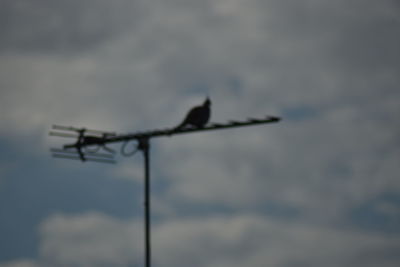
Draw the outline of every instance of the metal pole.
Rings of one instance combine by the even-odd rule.
[[[139,149],[143,151],[144,158],[145,164],[145,173],[144,196],[144,208],[145,226],[144,224],[145,230],[145,239],[144,237],[145,245],[145,267],[151,267],[151,247],[150,243],[151,239],[150,234],[150,228],[151,224],[150,219],[150,161],[149,157],[150,157],[149,149],[150,147],[149,142],[149,138],[144,138],[139,140]]]

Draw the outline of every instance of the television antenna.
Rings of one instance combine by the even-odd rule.
[[[150,139],[158,137],[170,137],[174,135],[186,134],[200,132],[252,126],[279,122],[281,119],[275,116],[268,116],[258,119],[253,117],[243,121],[232,120],[225,123],[212,123],[199,128],[193,127],[180,128],[180,129],[173,128],[159,129],[128,134],[117,134],[114,132],[108,132],[83,128],[78,128],[69,126],[53,125],[49,135],[68,138],[75,138],[75,142],[63,145],[61,148],[50,148],[53,157],[59,158],[79,160],[83,162],[116,163],[114,158],[116,151],[108,147],[107,144],[124,142],[121,148],[121,155],[126,156],[131,156],[138,151],[142,151],[144,158],[144,219],[145,221],[144,226],[145,236],[144,240],[145,250],[145,267],[151,267],[151,239],[150,232],[151,228],[150,213]],[[137,141],[136,150],[128,152],[126,150],[127,144],[131,141]]]

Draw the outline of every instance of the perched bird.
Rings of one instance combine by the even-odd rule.
[[[174,128],[174,131],[184,128],[187,126],[191,126],[193,127],[200,128],[204,127],[207,123],[209,121],[211,112],[210,109],[211,102],[208,96],[203,104],[204,105],[194,107],[190,110],[181,124]]]

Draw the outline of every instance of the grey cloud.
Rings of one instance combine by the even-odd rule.
[[[126,266],[133,262],[138,261],[140,249],[140,224],[136,223],[132,224],[98,213],[90,213],[80,216],[75,216],[71,217],[60,214],[52,216],[41,225],[42,240],[42,244],[40,248],[41,262],[44,266],[58,266],[67,265],[80,266],[84,265],[89,266]]]
[[[285,118],[280,124],[250,129],[175,138],[155,142],[154,175],[158,181],[166,183],[166,189],[156,196],[167,219],[176,215],[174,203],[181,202],[197,205],[222,205],[241,212],[273,202],[298,210],[302,218],[328,225],[346,222],[348,214],[370,199],[377,198],[389,190],[399,192],[398,137],[399,132],[398,63],[398,4],[394,1],[245,1],[151,1],[130,3],[122,1],[90,1],[78,2],[41,2],[31,9],[23,6],[33,3],[12,1],[3,2],[3,6],[17,16],[11,18],[3,14],[10,21],[2,25],[3,51],[0,62],[1,109],[2,135],[18,137],[21,132],[30,140],[32,133],[45,132],[53,122],[109,130],[132,131],[175,125],[191,106],[202,100],[208,92],[214,101],[212,121],[265,115],[281,115]],[[244,260],[242,265],[263,266],[263,251],[259,250]],[[276,259],[283,266],[294,266],[308,263],[307,256],[300,255],[287,262]],[[117,165],[114,173],[121,176],[140,175],[138,168],[126,169]],[[46,241],[63,242],[65,237],[45,231]],[[326,250],[341,249],[343,241],[326,245]],[[386,244],[387,240],[370,242],[372,247]],[[361,238],[355,237],[354,246],[360,249]],[[231,260],[223,258],[220,266],[232,264]],[[68,55],[58,52],[60,48],[71,51]],[[47,145],[49,138],[43,136],[42,142]],[[68,225],[71,218],[60,218]],[[311,248],[303,253],[314,254]],[[337,230],[336,234],[350,233]],[[24,14],[25,20],[16,19]],[[105,219],[96,215],[95,220]],[[108,218],[111,225],[115,218]],[[325,228],[318,235],[324,236]]]
[[[399,184],[395,178],[399,170],[393,162],[399,152],[392,142],[396,133],[389,129],[373,132],[370,127],[375,127],[375,123],[358,111],[356,117],[348,116],[349,112],[344,112],[344,117],[337,111],[299,122],[283,122],[277,125],[270,125],[251,130],[240,130],[230,133],[218,133],[167,141],[162,144],[161,158],[169,160],[160,163],[164,172],[158,175],[167,177],[173,182],[166,195],[177,202],[186,201],[247,209],[263,206],[267,203],[276,203],[300,210],[302,214],[318,220],[330,221],[343,220],[352,209],[371,198],[392,190],[398,190]],[[377,149],[386,151],[382,154],[373,152]]]
[[[388,238],[378,235],[314,225],[273,220],[269,218],[247,214],[233,216],[220,216],[171,220],[159,223],[153,227],[153,262],[165,266],[189,265],[197,267],[216,266],[327,266],[374,266],[378,261],[381,266],[390,267],[398,263],[398,257],[384,257],[395,249],[399,242],[398,238]],[[57,215],[47,218],[41,226],[41,249],[40,266],[69,265],[124,266],[140,263],[142,238],[139,229],[139,221],[123,221],[97,213],[89,213],[76,216]],[[378,257],[373,258],[366,256],[373,254]],[[385,261],[378,260],[381,254]]]
[[[141,14],[138,1],[129,1],[123,0],[110,2],[108,1],[94,1],[90,0],[80,1],[54,1],[42,0],[33,2],[23,0],[11,1],[2,1],[0,15],[2,21],[0,28],[0,34],[2,38],[0,49],[2,53],[8,52],[37,53],[75,53],[89,50],[97,46],[103,42],[111,39],[130,28],[134,28]]]
[[[0,263],[0,266],[3,267],[38,267],[40,266],[36,261],[28,259],[22,259],[18,260],[11,261],[4,263]]]
[[[222,134],[212,147],[202,144],[209,141],[201,141],[196,148],[207,147],[221,165],[195,157],[177,174],[171,169],[175,166],[165,166],[169,176],[177,176],[184,181],[174,188],[177,193],[200,199],[213,191],[200,187],[202,175],[196,169],[207,169],[209,179],[222,176],[220,187],[213,194],[226,200],[241,192],[250,203],[267,192],[279,200],[285,199],[291,203],[312,205],[309,192],[315,190],[316,196],[332,196],[333,206],[344,199],[335,194],[337,190],[351,193],[360,182],[366,187],[359,187],[362,195],[378,194],[389,187],[371,183],[376,177],[375,172],[387,173],[385,178],[392,181],[389,186],[398,186],[392,178],[397,167],[385,164],[398,153],[393,142],[397,129],[398,102],[394,96],[398,79],[394,72],[397,66],[383,58],[388,67],[367,65],[369,75],[347,63],[352,61],[352,57],[336,66],[335,59],[343,50],[336,43],[344,44],[353,31],[345,27],[347,21],[355,21],[353,27],[363,29],[360,34],[368,38],[369,24],[383,19],[393,20],[388,1],[380,10],[366,4],[366,14],[351,6],[345,11],[340,4],[325,4],[309,1],[295,8],[283,6],[273,1],[260,8],[257,0],[243,6],[240,2],[224,1],[192,5],[191,1],[179,8],[173,0],[170,7],[165,3],[154,5],[147,17],[142,17],[141,28],[133,28],[130,35],[113,39],[82,57],[3,55],[2,87],[5,91],[2,108],[3,121],[13,132],[24,127],[24,132],[57,122],[104,129],[134,129],[175,124],[191,105],[185,104],[187,87],[202,83],[212,92],[215,103],[213,107],[213,120],[222,120],[269,112],[278,114],[295,107],[311,108],[317,116],[306,121],[297,122],[291,121],[267,129],[264,134],[256,135],[257,145],[250,144],[233,134],[231,141]],[[248,180],[229,183],[237,172],[243,171]],[[322,34],[326,29],[315,22],[323,15],[327,15],[322,24],[329,25],[327,34]],[[233,189],[229,198],[218,192],[228,185]],[[255,150],[263,146],[267,152],[273,149],[274,156],[265,156]],[[240,81],[238,90],[232,91],[228,83],[233,79]],[[387,44],[392,38],[390,28],[382,32]],[[391,151],[378,156],[373,152],[381,149]],[[313,23],[303,25],[298,21],[315,19]],[[233,145],[226,141],[237,143],[237,149],[224,150]],[[172,162],[181,162],[180,150]],[[252,147],[252,153],[243,154],[247,147]],[[297,35],[306,31],[305,40]],[[386,87],[383,93],[376,89],[380,86]],[[212,150],[222,143],[220,152]],[[259,145],[266,140],[274,145]],[[350,177],[346,182],[336,177]],[[364,198],[355,195],[356,203]],[[184,144],[197,144],[191,139]],[[254,198],[252,192],[254,185],[257,189]],[[294,30],[289,26],[295,23],[298,27]],[[175,149],[167,148],[171,154]]]

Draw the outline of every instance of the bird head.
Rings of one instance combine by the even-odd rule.
[[[208,96],[203,104],[203,106],[210,106],[211,104],[211,100],[209,98]]]

